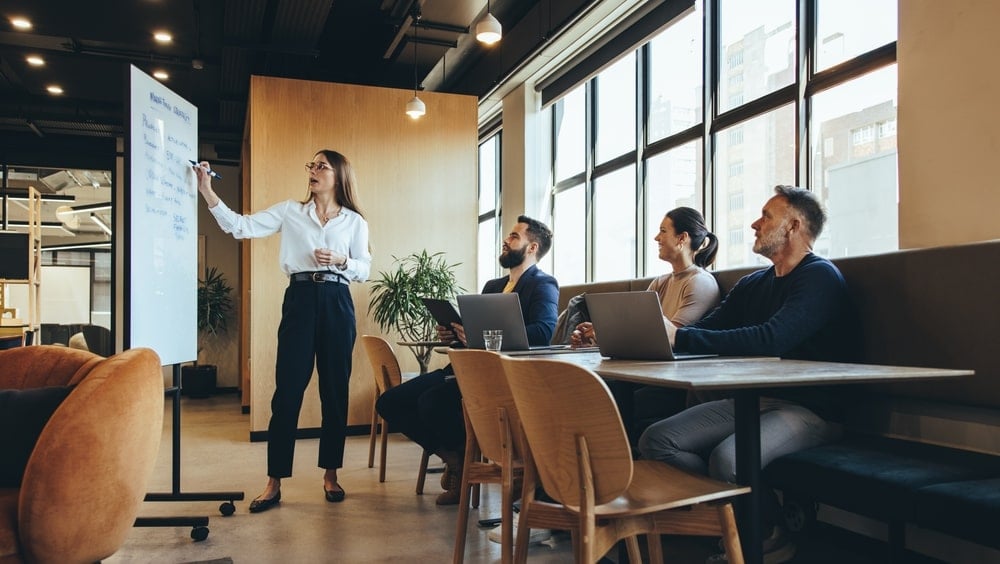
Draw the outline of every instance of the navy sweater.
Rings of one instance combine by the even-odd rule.
[[[829,260],[810,253],[787,275],[776,278],[774,266],[747,275],[736,284],[717,308],[701,320],[678,330],[675,339],[675,349],[693,353],[713,353],[723,355],[772,356],[793,359],[847,362],[853,359],[857,350],[857,325],[852,323],[853,309],[843,276]],[[830,389],[788,388],[768,394],[800,402],[814,409],[823,416],[836,417],[835,396]]]

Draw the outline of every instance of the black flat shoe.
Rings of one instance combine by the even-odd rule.
[[[331,502],[341,502],[345,499],[346,493],[343,489],[337,490],[327,490],[324,488],[325,497],[326,501]]]
[[[256,498],[249,504],[249,513],[257,513],[265,511],[280,503],[281,495],[280,491],[269,499]]]

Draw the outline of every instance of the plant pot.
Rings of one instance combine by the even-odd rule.
[[[206,398],[215,393],[217,381],[217,366],[201,364],[199,365],[182,366],[182,375],[181,386],[182,394],[192,398]]]

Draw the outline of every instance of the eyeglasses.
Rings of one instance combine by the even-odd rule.
[[[322,162],[309,162],[305,164],[305,168],[311,171],[315,170],[318,172],[322,172],[326,170],[333,170],[332,166],[326,163]]]

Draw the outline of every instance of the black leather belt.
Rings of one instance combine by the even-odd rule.
[[[299,282],[312,282],[316,283],[333,282],[338,282],[345,277],[341,275],[333,272],[325,271],[318,271],[316,272],[303,272],[295,273],[290,276],[290,282],[294,283]]]

